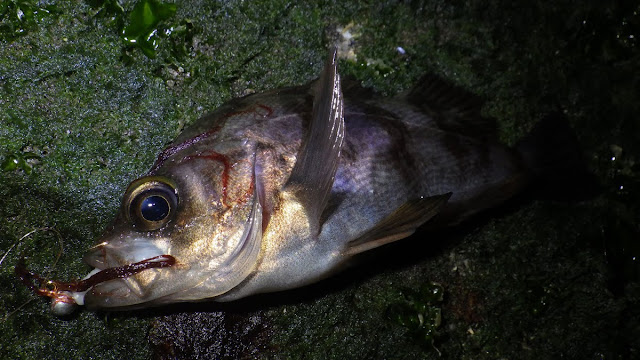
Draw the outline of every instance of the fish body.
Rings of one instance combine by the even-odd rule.
[[[96,269],[86,277],[108,269],[142,263],[161,256],[172,256],[176,265],[150,268],[96,284],[86,291],[70,292],[75,302],[94,308],[136,308],[177,302],[206,300],[229,301],[255,294],[300,287],[326,277],[343,268],[351,256],[408,236],[435,216],[441,226],[455,224],[484,209],[496,206],[522,189],[529,180],[518,153],[496,142],[493,134],[484,127],[488,122],[479,116],[476,99],[431,77],[407,95],[386,99],[358,96],[362,90],[341,86],[334,52],[318,80],[306,85],[270,91],[233,100],[193,124],[159,155],[149,174],[131,183],[124,195],[120,213],[84,259]]]

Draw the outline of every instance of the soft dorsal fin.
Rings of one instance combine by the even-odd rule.
[[[409,236],[414,233],[416,229],[437,214],[447,202],[452,193],[411,200],[403,204],[392,213],[380,221],[372,228],[356,239],[349,242],[344,254],[350,256],[396,241]]]
[[[483,103],[482,99],[460,87],[452,85],[435,74],[427,74],[418,83],[406,96],[407,101],[421,109],[426,113],[434,118],[440,128],[475,138],[488,139],[497,139],[497,127],[495,119],[481,117],[481,110]]]
[[[339,75],[337,71],[337,50],[334,48],[314,89],[314,99],[312,117],[307,135],[286,186],[286,190],[292,192],[306,210],[312,227],[317,227],[312,231],[319,231],[321,214],[327,204],[337,168],[344,137],[343,98]]]

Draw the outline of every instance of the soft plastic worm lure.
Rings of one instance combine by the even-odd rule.
[[[122,266],[105,269],[94,273],[84,279],[72,282],[64,282],[52,280],[48,280],[35,273],[27,270],[24,258],[20,259],[15,268],[15,272],[22,282],[37,295],[44,296],[51,298],[51,308],[54,313],[58,315],[67,315],[72,313],[80,298],[73,296],[85,292],[97,284],[119,278],[127,278],[147,269],[156,268],[163,268],[172,266],[176,264],[176,259],[170,255],[161,255],[134,263]]]

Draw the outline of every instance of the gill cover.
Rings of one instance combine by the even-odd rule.
[[[253,186],[254,190],[252,198],[253,205],[244,227],[243,234],[238,244],[229,257],[212,271],[201,283],[196,286],[160,299],[159,303],[165,303],[184,301],[191,301],[215,297],[223,294],[234,288],[243,281],[255,268],[262,246],[262,232],[263,209],[264,187],[262,181],[262,174],[260,166],[254,163],[253,178]]]

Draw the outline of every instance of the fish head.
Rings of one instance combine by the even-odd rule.
[[[165,167],[148,176],[141,177],[130,184],[124,194],[120,211],[113,223],[83,259],[95,268],[94,272],[109,269],[125,272],[117,278],[95,284],[84,296],[84,304],[91,308],[134,308],[210,298],[225,293],[240,283],[253,270],[261,248],[262,226],[262,208],[258,195],[254,165],[238,164],[232,168],[227,161],[218,161],[202,156]],[[175,265],[162,268],[154,267],[131,273],[121,270],[150,259],[167,255],[175,258]]]

